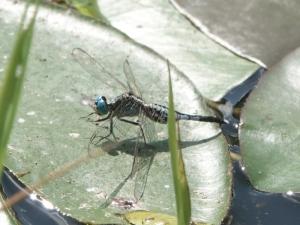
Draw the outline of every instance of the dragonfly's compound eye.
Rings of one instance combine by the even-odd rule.
[[[108,108],[106,100],[107,99],[103,96],[98,96],[95,101],[95,105],[97,110],[97,113],[100,115],[104,115],[108,113]]]

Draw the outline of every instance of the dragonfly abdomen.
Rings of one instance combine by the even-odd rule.
[[[219,123],[222,121],[218,118],[213,116],[208,116],[194,115],[186,114],[178,112],[176,112],[176,120],[190,120],[195,121],[210,122],[214,122]]]
[[[168,113],[168,108],[164,106],[156,104],[144,104],[143,108],[144,112],[145,115],[152,120],[159,123],[165,124],[167,123]]]
[[[166,106],[155,104],[145,104],[143,107],[144,112],[147,117],[156,122],[163,123],[161,124],[166,124],[168,120],[168,109]],[[221,123],[221,121],[219,118],[212,116],[208,116],[194,115],[186,114],[175,111],[176,117],[176,121],[181,120],[188,120],[206,122],[210,122]]]

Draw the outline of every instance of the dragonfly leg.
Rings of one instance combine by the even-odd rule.
[[[111,115],[112,114],[107,114],[109,115],[103,118],[100,118],[96,120],[93,120],[88,118],[87,121],[90,122],[96,123],[99,122],[104,121],[108,119],[110,119]],[[88,114],[91,115],[95,113],[90,113],[92,114]]]
[[[134,124],[132,125],[140,126],[140,123],[137,121],[133,121],[121,118],[118,119],[120,120],[127,123]]]
[[[89,120],[89,117],[94,114],[96,113],[94,112],[90,113],[88,115],[80,117],[79,119],[85,119]]]
[[[109,133],[104,136],[97,136],[97,134],[95,131],[94,134],[91,136],[90,141],[88,147],[89,152],[90,150],[90,146],[91,144],[97,146],[101,143],[102,140],[107,139],[112,135],[116,141],[117,139],[113,132],[113,121],[111,117],[110,119],[110,124]],[[96,138],[96,142],[95,140]]]
[[[113,131],[113,121],[111,117],[110,124],[110,131],[109,135],[112,135],[115,141],[117,141],[117,137],[115,135]]]
[[[139,126],[142,134],[143,135],[144,143],[147,144],[146,141],[146,140],[145,136],[144,131],[139,121],[132,121],[121,118],[118,119],[124,122],[132,124],[136,126]]]
[[[91,147],[90,147],[96,137],[97,136],[95,132],[94,132],[92,136],[91,135],[90,140],[88,146],[88,152],[90,156],[91,154],[90,155],[91,152]]]

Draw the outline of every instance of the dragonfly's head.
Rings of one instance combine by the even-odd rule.
[[[103,96],[98,96],[95,101],[95,107],[94,105],[96,113],[100,115],[104,115],[108,113],[108,106],[106,98]]]

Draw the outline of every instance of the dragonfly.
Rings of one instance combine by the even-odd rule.
[[[142,198],[146,186],[148,173],[154,156],[152,153],[147,156],[143,155],[143,151],[148,151],[152,149],[151,143],[154,143],[157,139],[157,135],[155,131],[155,123],[167,124],[168,118],[168,108],[164,105],[153,103],[147,103],[143,97],[131,68],[128,58],[123,62],[123,72],[126,78],[126,85],[115,75],[111,73],[98,61],[81,48],[75,48],[72,52],[72,56],[81,66],[85,71],[97,79],[101,78],[102,83],[106,80],[111,80],[125,90],[122,94],[109,101],[105,96],[98,95],[90,105],[93,110],[87,117],[89,121],[98,125],[105,121],[109,122],[108,131],[106,135],[99,135],[97,130],[93,133],[90,139],[89,145],[98,146],[104,140],[112,136],[114,140],[118,140],[114,133],[117,123],[123,122],[137,127],[137,130],[133,152],[133,159],[132,168],[130,173],[130,177],[135,177],[134,195],[136,202]],[[177,121],[182,120],[190,120],[204,122],[222,123],[221,119],[213,116],[192,115],[175,111],[175,117]],[[96,115],[97,119],[90,119],[91,115]],[[167,63],[169,74],[170,70],[169,62]],[[123,126],[119,124],[117,126]]]

